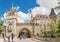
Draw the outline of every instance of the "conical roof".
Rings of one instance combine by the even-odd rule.
[[[56,15],[53,8],[52,8],[49,16]]]

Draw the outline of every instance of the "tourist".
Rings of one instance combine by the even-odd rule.
[[[2,35],[2,36],[4,40],[4,42],[6,42],[5,37],[3,32]]]
[[[10,35],[8,38],[8,42],[10,42]]]
[[[11,35],[12,36],[11,39],[12,37],[12,42],[13,42],[14,36],[13,32]]]
[[[20,40],[22,37],[23,36],[20,36]]]
[[[37,33],[37,37],[39,37],[39,33]]]

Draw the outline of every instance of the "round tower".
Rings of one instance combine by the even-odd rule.
[[[52,22],[53,20],[56,24],[56,19],[57,15],[55,13],[53,8],[52,7],[50,14],[49,13],[49,18],[50,18]]]

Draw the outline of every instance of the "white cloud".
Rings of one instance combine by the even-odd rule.
[[[57,4],[57,0],[37,0],[37,4],[38,4],[43,7],[50,9],[50,8],[54,8]]]
[[[6,11],[3,16],[4,16],[5,20],[6,18]]]
[[[26,19],[31,15],[27,14],[23,13],[24,12],[19,11],[18,13],[18,17],[19,15],[22,19]]]
[[[48,9],[47,9],[44,7],[36,7],[32,9],[32,13],[34,17],[36,14],[43,14],[44,15],[48,13]]]
[[[24,20],[30,20],[30,14],[27,13],[27,14],[20,11],[18,13],[17,11],[18,18],[18,22],[27,22]]]
[[[0,18],[3,22],[4,21],[4,17],[2,17]]]
[[[53,9],[57,4],[57,0],[52,0],[54,1],[50,0],[36,0],[36,3],[41,6],[37,7],[32,8],[34,9],[30,9],[27,11],[31,10],[31,15],[32,13],[34,17],[37,13],[38,14],[49,15],[52,7]]]
[[[53,9],[57,4],[57,0],[37,0],[37,2],[35,2],[41,6],[39,7],[44,7],[46,10],[47,14],[49,14],[52,7]]]
[[[18,6],[17,6],[13,8],[17,9],[15,10],[18,11],[19,11],[20,7]]]
[[[28,13],[26,13],[19,11],[20,7],[18,6],[14,7],[18,12],[17,11],[18,17],[18,22],[21,23],[19,22],[24,23],[25,23],[25,22],[30,20],[32,18],[30,17],[32,13],[34,17],[36,14],[44,14],[48,15],[50,12],[51,8],[54,8],[57,4],[57,0],[36,0],[36,3],[41,6],[37,7],[32,8],[34,9],[28,9]],[[4,18],[6,18],[6,13],[4,13]]]

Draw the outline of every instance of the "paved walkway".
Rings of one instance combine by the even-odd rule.
[[[14,42],[43,42],[43,41],[31,38],[20,39],[18,38],[14,38]],[[2,38],[0,38],[0,42],[4,42],[4,39]],[[6,41],[7,42],[8,42],[8,39],[6,38],[5,37]],[[11,42],[12,42],[11,38],[10,41]]]
[[[0,42],[3,42],[3,40],[4,39],[0,38]]]
[[[60,39],[55,39],[57,38],[53,39],[50,39],[48,38],[49,41],[47,41],[43,38],[38,39],[28,38],[23,39],[15,38],[14,37],[14,42],[60,42]],[[4,42],[4,40],[1,36],[0,38],[0,42]],[[8,42],[8,39],[6,38],[5,37],[6,41],[7,42]],[[12,42],[11,38],[10,41],[11,42]]]
[[[36,40],[34,40],[31,38],[20,39],[18,38],[14,38],[14,42],[36,42]],[[0,42],[4,42],[4,39],[2,38],[0,38]],[[7,42],[8,42],[8,39],[6,38],[5,37],[6,41]],[[12,42],[11,38],[10,41],[11,42]]]

